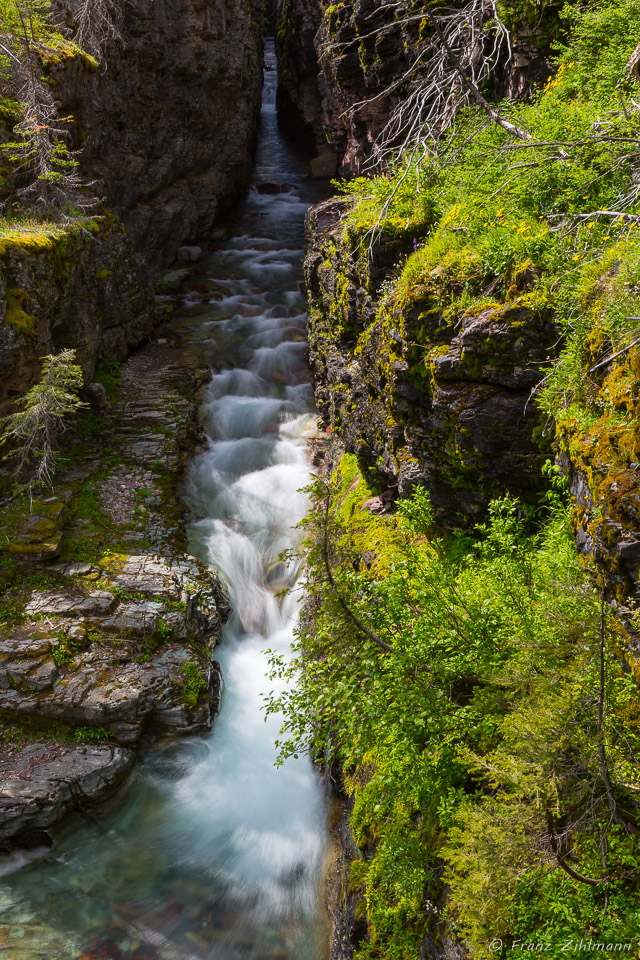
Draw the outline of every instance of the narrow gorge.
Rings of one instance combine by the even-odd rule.
[[[90,0],[0,0],[0,224],[0,499],[0,952],[14,960],[506,960],[536,951],[557,958],[597,951],[640,958],[640,704],[638,697],[640,510],[639,0],[434,0]]]

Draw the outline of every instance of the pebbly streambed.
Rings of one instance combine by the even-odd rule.
[[[177,321],[213,370],[202,409],[209,442],[191,465],[187,494],[194,519],[188,531],[192,552],[224,574],[235,610],[218,653],[226,686],[220,714],[210,735],[173,743],[149,754],[119,796],[97,819],[68,828],[52,851],[13,858],[1,865],[0,919],[25,936],[12,937],[11,960],[206,960],[321,960],[326,951],[320,888],[326,841],[326,810],[320,780],[305,758],[274,768],[277,717],[264,722],[261,694],[269,687],[265,649],[289,650],[296,617],[298,569],[279,560],[282,551],[295,546],[299,533],[294,528],[307,509],[303,488],[309,475],[306,439],[315,432],[313,401],[305,355],[305,301],[300,287],[304,213],[313,198],[300,162],[279,135],[275,115],[275,55],[268,44],[261,138],[252,190],[229,226],[230,238],[204,260]],[[284,600],[275,595],[285,587],[295,588]]]

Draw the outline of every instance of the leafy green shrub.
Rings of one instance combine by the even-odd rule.
[[[84,642],[68,635],[62,631],[57,631],[56,635],[58,642],[52,649],[52,657],[58,669],[66,667],[85,646]]]
[[[92,727],[86,726],[80,726],[75,729],[74,734],[74,740],[79,743],[88,743],[101,742],[114,739],[114,733],[101,726]]]
[[[188,661],[181,666],[181,673],[184,679],[181,685],[181,694],[182,702],[188,705],[195,706],[197,705],[201,695],[207,688],[207,681],[199,665],[192,661]]]
[[[396,519],[375,518],[359,507],[370,492],[346,457],[329,489],[322,481],[315,484],[305,552],[311,587],[291,666],[272,653],[273,674],[295,676],[297,684],[269,701],[268,711],[284,710],[282,756],[305,751],[340,761],[347,790],[353,797],[352,829],[363,859],[357,861],[351,881],[366,902],[369,940],[357,957],[413,960],[429,927],[443,917],[445,886],[449,889],[447,921],[478,957],[490,956],[488,943],[500,936],[506,957],[514,940],[530,938],[556,944],[569,937],[629,939],[638,925],[638,909],[633,892],[637,881],[636,792],[640,785],[633,758],[640,747],[640,713],[635,688],[614,657],[618,627],[607,613],[601,635],[599,594],[575,553],[564,496],[555,490],[543,511],[541,533],[531,534],[516,501],[494,502],[490,519],[474,539],[443,540],[435,533],[428,500],[422,491],[400,505]],[[626,826],[612,818],[599,744],[605,755],[616,811]],[[604,880],[593,887],[567,875],[566,865],[577,874]],[[393,649],[386,653],[370,640],[373,634]],[[605,681],[599,680],[601,643]],[[605,714],[599,726],[599,701]]]

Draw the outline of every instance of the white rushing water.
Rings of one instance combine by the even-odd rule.
[[[209,443],[191,467],[187,496],[195,519],[188,530],[192,552],[221,573],[228,585],[234,611],[218,653],[225,682],[222,709],[210,735],[176,743],[151,753],[101,823],[71,830],[46,860],[2,880],[0,910],[25,930],[25,959],[38,956],[52,960],[78,956],[170,960],[321,960],[325,953],[320,887],[326,839],[326,809],[320,778],[306,757],[275,767],[278,718],[264,719],[262,695],[270,688],[265,650],[289,651],[297,614],[297,566],[278,557],[296,545],[300,534],[295,528],[308,506],[302,489],[310,478],[306,441],[316,428],[304,343],[306,318],[301,273],[304,213],[311,198],[302,167],[278,133],[275,112],[275,56],[269,43],[261,137],[252,189],[242,208],[229,221],[232,237],[205,258],[182,311],[181,326],[213,369],[202,410]],[[42,953],[32,951],[34,925],[41,924]],[[51,955],[51,936],[60,935],[60,953]],[[286,587],[293,589],[284,599],[276,595]]]

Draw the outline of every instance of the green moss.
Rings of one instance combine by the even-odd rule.
[[[99,65],[96,58],[81,49],[78,45],[59,34],[53,34],[46,43],[39,46],[38,54],[43,67],[47,69],[60,66],[70,62],[78,62],[86,69],[91,72],[95,72]]]
[[[0,258],[5,258],[10,255],[24,253],[28,255],[53,251],[57,243],[65,234],[64,229],[50,223],[38,223],[27,220],[22,221],[12,219],[0,221]]]
[[[203,694],[207,688],[207,680],[203,668],[200,664],[193,661],[188,661],[182,665],[181,672],[183,679],[181,686],[181,699],[184,704],[191,706],[197,706]]]
[[[5,322],[9,324],[22,333],[28,335],[33,335],[35,332],[35,316],[27,312],[25,308],[28,306],[30,298],[29,292],[18,287],[8,286],[6,295]]]

